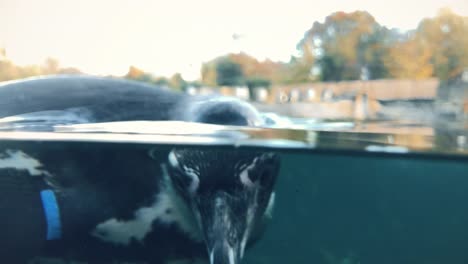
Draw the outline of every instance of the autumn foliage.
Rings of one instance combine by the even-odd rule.
[[[200,83],[196,82],[189,83],[183,79],[181,74],[177,73],[170,77],[158,77],[132,65],[124,77],[135,80],[154,83],[182,91],[189,86],[205,85],[210,86],[269,86],[273,84],[292,84],[319,81],[336,81],[386,79],[425,79],[434,77],[444,80],[458,75],[468,68],[468,18],[456,14],[448,9],[441,9],[436,17],[423,19],[415,30],[403,31],[382,26],[372,15],[365,11],[345,12],[335,12],[326,17],[323,22],[315,21],[298,42],[297,47],[298,55],[294,56],[287,62],[277,62],[269,60],[259,60],[245,53],[223,55],[206,61],[201,67]],[[9,61],[5,50],[0,48],[0,81],[47,74],[70,73],[80,73],[76,68],[61,68],[57,60],[49,59],[40,65],[18,66]]]

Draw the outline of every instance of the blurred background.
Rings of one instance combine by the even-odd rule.
[[[61,74],[85,74],[130,79],[189,94],[223,94],[249,101],[259,109],[270,126],[284,128],[298,128],[281,130],[267,129],[250,134],[257,139],[275,139],[278,147],[293,143],[276,139],[294,139],[319,149],[347,148],[369,152],[386,152],[405,153],[411,150],[468,154],[468,0],[308,0],[185,0],[0,0],[0,82],[37,76]],[[280,196],[270,232],[249,257],[252,263],[316,263],[339,264],[366,263],[467,263],[466,164],[465,159],[414,159],[410,157],[348,154],[323,155],[286,154],[278,192]],[[392,148],[381,147],[382,144],[396,145]],[[342,133],[327,133],[331,130],[346,131]]]
[[[29,1],[25,0],[0,0],[0,82],[34,76],[56,74],[86,74],[124,78],[156,84],[166,88],[192,94],[217,93],[234,96],[250,101],[277,124],[290,124],[290,117],[297,123],[318,119],[337,120],[396,120],[431,124],[439,120],[466,122],[468,115],[468,2],[461,0],[370,1],[366,0],[334,1],[283,0],[279,1],[229,1],[201,0],[197,1],[89,0],[72,1],[64,0]]]

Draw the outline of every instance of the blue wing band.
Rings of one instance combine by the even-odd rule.
[[[57,201],[54,192],[51,190],[43,190],[40,194],[45,215],[46,219],[47,226],[47,230],[46,239],[49,240],[56,240],[61,238],[61,222],[59,209]]]

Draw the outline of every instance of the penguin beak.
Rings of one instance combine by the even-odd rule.
[[[211,252],[209,252],[210,264],[235,264],[239,263],[239,257],[234,248],[227,243],[223,242],[216,242],[211,250]]]
[[[204,201],[210,201],[202,203],[200,210],[200,220],[204,235],[210,261],[211,264],[238,264],[243,254],[246,238],[243,237],[247,235],[245,221],[242,221],[242,217],[236,211],[236,204],[233,197],[225,193],[220,193],[212,197],[210,197],[215,199],[207,199]]]

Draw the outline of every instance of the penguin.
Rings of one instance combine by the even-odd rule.
[[[180,147],[123,147],[117,144],[99,149],[90,144],[49,144],[45,146],[24,145],[15,149],[0,148],[0,190],[3,181],[11,189],[11,177],[34,191],[28,189],[28,200],[12,191],[27,209],[29,203],[35,203],[34,209],[21,211],[16,214],[8,213],[0,200],[0,215],[10,215],[9,223],[14,222],[13,216],[35,212],[41,216],[27,215],[27,219],[42,218],[33,222],[37,228],[22,228],[30,231],[31,242],[26,251],[22,248],[19,254],[12,241],[28,239],[28,233],[11,231],[9,236],[1,236],[0,243],[9,244],[14,256],[28,258],[34,254],[99,263],[118,261],[143,261],[157,264],[179,259],[205,259],[212,264],[240,264],[247,247],[260,237],[265,221],[271,213],[275,197],[274,188],[280,167],[280,159],[277,153],[235,149]],[[249,126],[261,126],[262,117],[252,105],[237,99],[218,96],[192,96],[133,81],[102,77],[80,76],[52,76],[0,83],[0,122],[13,122],[41,124],[75,124],[126,121],[153,121],[172,120],[224,125]],[[9,196],[0,194],[0,198],[6,200]],[[34,195],[36,189],[41,195]],[[34,225],[27,221],[23,224]]]
[[[226,125],[257,126],[263,124],[263,119],[253,106],[243,101],[234,98],[215,96],[191,96],[156,87],[156,86],[140,82],[116,78],[108,78],[88,76],[58,75],[59,76],[33,78],[7,82],[0,84],[0,118],[16,116],[14,117],[29,121],[53,122],[70,124],[141,120],[154,121],[174,120]]]

